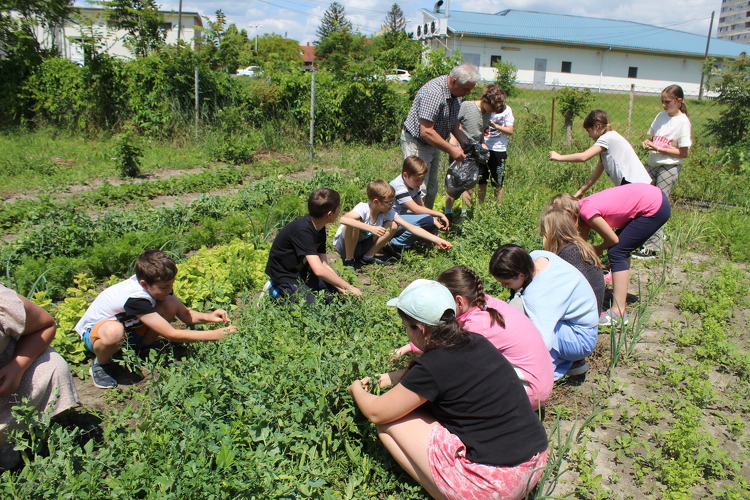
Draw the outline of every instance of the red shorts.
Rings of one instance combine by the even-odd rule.
[[[437,423],[430,432],[427,451],[432,477],[440,492],[450,500],[518,500],[523,498],[538,482],[542,473],[542,468],[546,465],[548,453],[546,449],[532,457],[527,461],[514,467],[477,464],[465,459],[465,446],[459,438]]]

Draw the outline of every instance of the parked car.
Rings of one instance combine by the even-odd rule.
[[[259,66],[250,66],[243,69],[239,69],[237,72],[237,76],[248,76],[250,77],[261,76],[263,72],[261,70]]]
[[[410,81],[411,77],[410,73],[408,71],[401,69],[395,69],[387,73],[385,77],[386,81],[393,81],[406,82]]]

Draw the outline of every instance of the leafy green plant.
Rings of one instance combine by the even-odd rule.
[[[497,85],[501,87],[509,98],[515,96],[519,93],[516,88],[517,78],[517,68],[512,63],[499,60],[492,65],[497,71],[494,82]]]
[[[564,125],[566,133],[566,144],[570,144],[572,140],[572,136],[573,120],[586,112],[593,100],[589,89],[577,90],[570,87],[564,87],[555,93],[559,111],[564,119]]]
[[[136,137],[132,132],[129,131],[122,134],[118,140],[115,153],[116,168],[121,177],[136,177],[140,174],[141,166],[141,159],[143,155],[143,151],[142,146],[138,145]]]

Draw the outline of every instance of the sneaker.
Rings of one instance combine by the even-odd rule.
[[[631,257],[637,259],[653,259],[657,257],[657,252],[653,250],[647,249],[642,249],[641,251],[635,252],[631,254]]]
[[[583,359],[574,362],[571,367],[566,373],[566,375],[571,376],[575,376],[585,374],[588,370],[589,366],[585,359]]]
[[[111,363],[104,365],[99,364],[98,360],[95,359],[89,370],[93,383],[96,387],[104,389],[115,388],[118,384],[116,380],[106,371],[115,364]]]
[[[403,248],[397,246],[390,242],[381,248],[381,252],[382,250],[383,255],[390,258],[391,257],[397,259],[401,259],[402,253]]]
[[[362,264],[356,259],[344,259],[342,264],[346,267],[350,267],[352,269],[357,270],[361,268]]]
[[[599,326],[609,326],[614,324],[618,324],[627,325],[629,322],[628,317],[626,312],[621,315],[614,313],[611,309],[600,314],[599,322]]]
[[[375,256],[375,257],[368,259],[362,258],[360,262],[364,266],[375,264],[383,266],[389,266],[393,265],[393,263]]]

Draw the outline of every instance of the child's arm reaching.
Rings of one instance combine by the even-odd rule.
[[[408,414],[426,402],[427,399],[399,384],[380,397],[366,392],[365,387],[371,380],[367,377],[361,380],[355,380],[349,387],[347,392],[352,395],[363,415],[375,424],[383,424],[392,422]]]
[[[324,254],[319,254],[317,255],[307,255],[305,257],[313,273],[318,277],[330,284],[338,288],[341,292],[348,291],[356,295],[361,295],[362,293],[358,288],[351,285],[338,275],[329,265]]]
[[[175,329],[166,319],[156,312],[152,312],[138,317],[143,324],[156,333],[169,340],[180,342],[187,342],[204,341],[221,340],[227,335],[237,331],[236,327],[232,326],[206,331],[182,330]],[[184,312],[180,312],[177,315],[183,322]],[[184,311],[188,311],[186,307]],[[196,313],[197,314],[202,315],[202,313]],[[189,312],[195,313],[194,311]]]
[[[340,223],[346,226],[355,228],[361,230],[370,232],[378,238],[386,234],[387,230],[383,226],[370,225],[362,222],[361,217],[357,212],[352,211],[340,217]]]
[[[549,151],[549,159],[553,161],[572,162],[583,162],[587,161],[603,151],[604,149],[602,146],[594,145],[585,151],[577,153],[562,155],[554,151]]]
[[[576,199],[580,199],[583,195],[600,177],[604,170],[603,162],[600,159],[595,169],[579,190],[573,195]]]
[[[432,242],[440,246],[441,249],[446,250],[452,248],[453,244],[419,227],[407,222],[401,217],[398,214],[395,219],[395,222],[413,234],[421,238]]]
[[[184,307],[178,308],[177,317],[187,325],[191,325],[211,323],[229,323],[230,320],[226,311],[222,309],[217,309],[209,313],[202,313],[188,309]]]
[[[595,230],[604,240],[600,245],[593,246],[598,255],[602,254],[604,250],[616,245],[619,241],[619,237],[601,216],[596,215],[587,221],[588,226]]]

